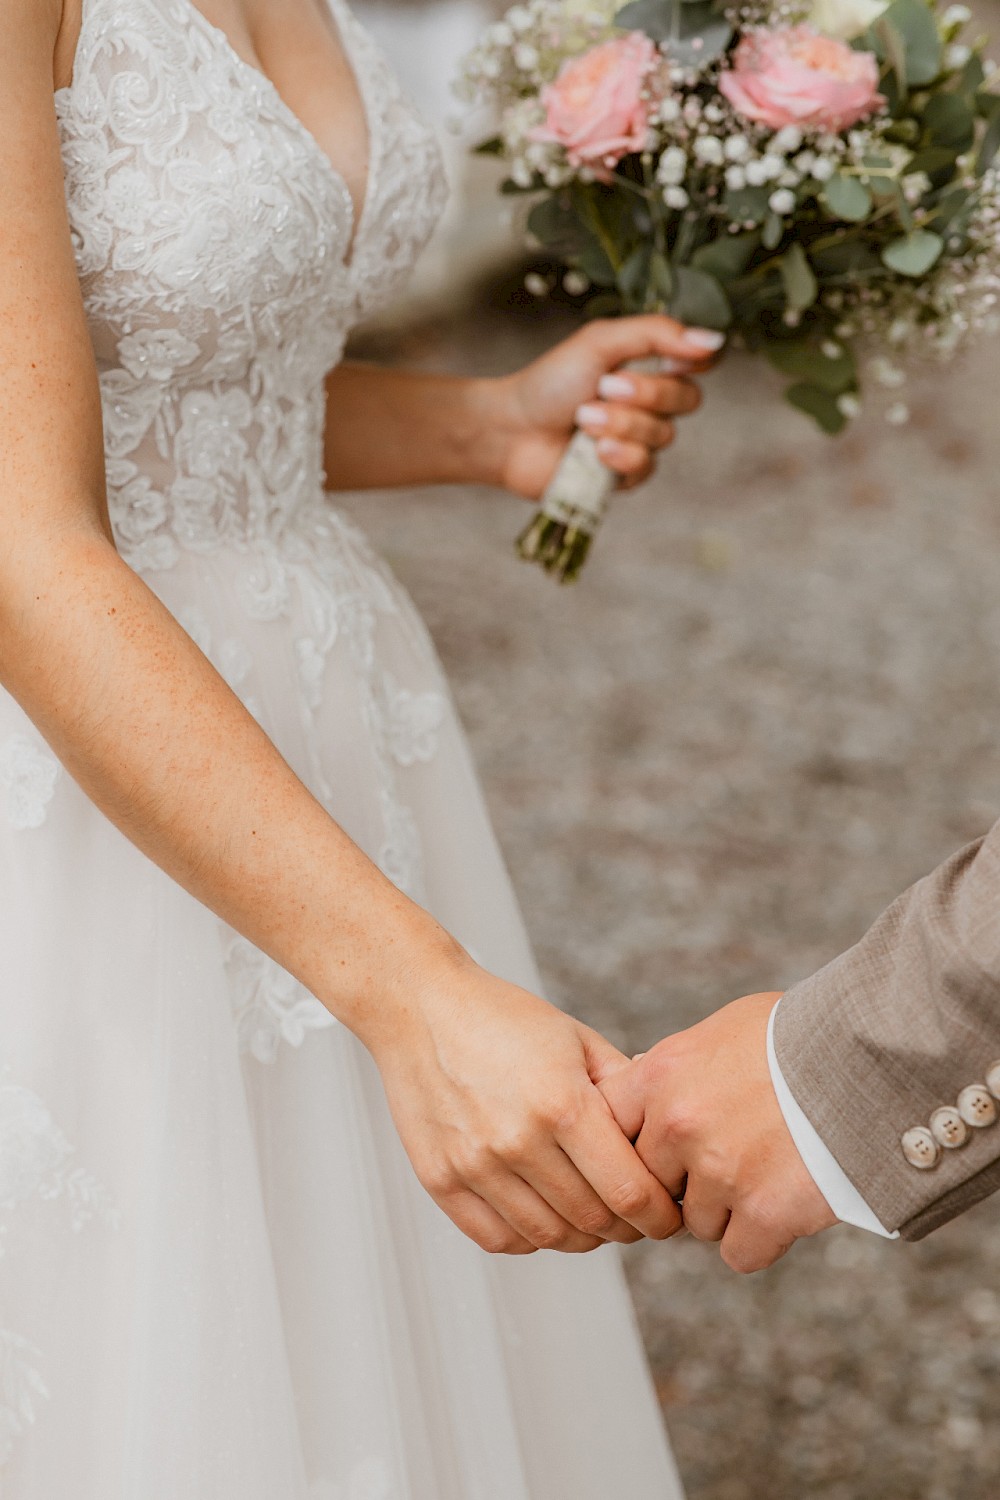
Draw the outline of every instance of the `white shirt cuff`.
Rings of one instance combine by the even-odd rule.
[[[811,1177],[830,1208],[840,1221],[891,1239],[899,1238],[898,1232],[890,1232],[884,1227],[843,1170],[795,1099],[785,1080],[778,1063],[774,1043],[774,1027],[779,1001],[771,1012],[767,1033],[767,1055],[771,1078],[781,1111],[794,1143]]]

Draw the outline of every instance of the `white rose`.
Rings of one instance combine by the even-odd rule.
[[[817,30],[831,37],[848,42],[862,35],[888,7],[889,0],[814,0],[808,20]]]

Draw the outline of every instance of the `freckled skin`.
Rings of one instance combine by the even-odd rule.
[[[70,82],[80,24],[80,0],[5,0],[0,10],[0,511],[0,678],[98,808],[176,881],[306,984],[373,1051],[400,1134],[420,1178],[461,1229],[489,1249],[524,1254],[543,1243],[574,1251],[676,1229],[678,1211],[617,1128],[596,1086],[603,1071],[624,1061],[615,1048],[547,1003],[480,970],[434,920],[390,884],[305,788],[193,641],[116,551],[107,509],[99,386],[70,241],[52,89]],[[581,334],[518,376],[460,383],[348,367],[329,379],[339,418],[326,452],[331,486],[409,484],[428,479],[504,482],[528,495],[542,489],[572,428],[574,410],[606,369],[654,350],[699,369],[709,362],[668,319],[639,319]],[[300,76],[304,91],[287,100],[335,157],[341,149],[357,204],[363,195],[364,126],[335,31],[314,0],[206,0],[205,14],[288,91]],[[686,380],[645,378],[632,403],[609,404],[619,473],[634,480],[669,436],[669,414],[697,401]],[[345,113],[319,118],[319,101],[334,96]],[[523,1179],[527,1159],[538,1187]]]

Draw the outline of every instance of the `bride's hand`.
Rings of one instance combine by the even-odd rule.
[[[495,430],[504,432],[498,475],[501,485],[531,500],[540,499],[577,425],[597,440],[600,459],[619,476],[621,487],[630,488],[646,479],[654,467],[656,454],[674,440],[674,417],[694,411],[700,405],[701,395],[691,377],[708,369],[723,343],[723,336],[707,329],[688,328],[661,314],[592,322],[518,372],[491,383],[498,403]],[[626,362],[657,356],[666,363],[661,374],[643,374],[620,369]]]
[[[588,1252],[609,1239],[627,1243],[643,1237],[666,1238],[681,1226],[677,1206],[643,1164],[615,1121],[596,1083],[623,1065],[622,1055],[599,1035],[528,992],[492,977],[461,953],[411,989],[403,1018],[370,1047],[380,1070],[394,1122],[421,1183],[457,1226],[484,1249],[496,1253],[523,1254],[541,1248]]]

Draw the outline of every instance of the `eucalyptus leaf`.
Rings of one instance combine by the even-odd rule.
[[[538,242],[558,255],[568,255],[580,252],[590,237],[589,232],[580,220],[568,196],[564,194],[557,194],[542,199],[533,206],[528,216],[527,227],[530,233]]]
[[[972,146],[975,130],[975,117],[972,109],[965,99],[956,94],[942,92],[932,96],[924,110],[922,120],[928,145],[948,148],[958,155],[966,151]]]
[[[799,242],[794,242],[781,258],[780,267],[788,306],[793,312],[803,312],[812,305],[818,294],[818,283],[803,247]]]
[[[835,435],[842,431],[847,420],[837,404],[837,398],[827,391],[806,383],[792,385],[785,393],[786,400],[794,407],[813,418],[823,431],[831,435]]]
[[[653,248],[649,242],[640,245],[629,254],[617,271],[616,284],[620,293],[627,303],[641,309],[646,301],[650,280],[650,265]]]
[[[732,309],[721,283],[712,275],[689,266],[674,267],[674,290],[670,305],[670,313],[677,320],[690,326],[698,326],[723,331],[728,328],[732,320]]]
[[[940,235],[928,230],[915,230],[907,235],[889,243],[882,251],[882,261],[886,266],[900,274],[911,277],[922,277],[938,260],[944,248],[944,242]]]
[[[604,246],[598,239],[591,237],[575,258],[579,267],[594,285],[610,287],[616,285],[617,271]]]
[[[991,119],[980,143],[976,159],[976,173],[981,176],[990,168],[1000,148],[1000,110]]]
[[[903,91],[931,83],[940,75],[943,63],[943,48],[936,17],[931,7],[922,0],[893,0],[892,4],[873,25],[866,40],[879,58],[893,67]]]
[[[877,251],[869,242],[846,233],[844,237],[836,243],[813,251],[811,257],[814,271],[821,279],[829,277],[859,276],[875,270],[881,271],[882,263]]]
[[[959,81],[961,89],[968,94],[975,94],[985,81],[986,75],[981,55],[974,50],[961,72]]]
[[[770,362],[783,374],[794,380],[823,390],[835,396],[853,390],[857,383],[857,373],[854,359],[850,351],[842,345],[834,344],[841,351],[832,359],[818,344],[780,341],[769,344],[765,351]]]
[[[933,146],[917,151],[907,167],[907,173],[923,172],[933,179],[946,174],[950,178],[954,173],[956,162],[956,154],[954,150],[941,146]]]
[[[673,59],[687,66],[699,65],[712,61],[724,52],[732,36],[732,26],[713,0],[633,0],[615,15],[615,25],[623,28],[642,31],[658,44],[666,44]]]
[[[850,222],[859,222],[867,218],[872,208],[872,195],[869,189],[856,177],[838,173],[831,177],[824,186],[822,197],[825,205],[833,217]]]
[[[769,190],[765,187],[748,187],[743,189],[727,191],[724,204],[726,215],[732,222],[760,224],[766,218],[768,211]]]
[[[699,248],[691,257],[691,264],[694,268],[705,271],[724,283],[740,276],[747,268],[761,244],[760,232],[754,231],[735,235],[725,234]]]

